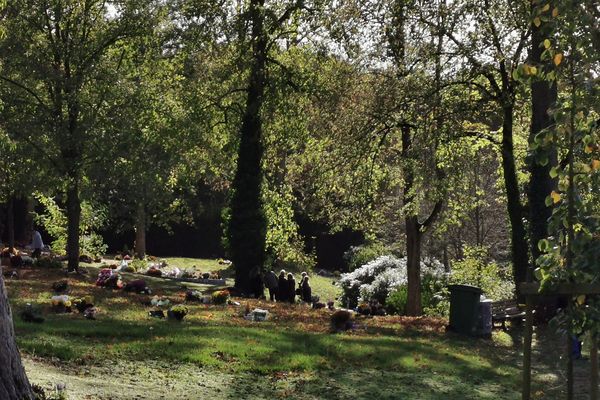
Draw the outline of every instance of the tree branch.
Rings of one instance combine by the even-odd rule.
[[[43,101],[35,92],[24,85],[9,78],[4,76],[0,75],[0,80],[3,80],[25,91],[35,98],[38,103],[47,111],[51,110],[49,108]]]

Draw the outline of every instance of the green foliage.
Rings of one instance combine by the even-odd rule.
[[[129,263],[129,267],[130,267],[136,272],[145,272],[148,267],[148,262],[144,259],[138,259],[136,258]]]
[[[102,237],[96,232],[105,225],[107,217],[105,209],[99,205],[84,201],[81,205],[81,217],[79,230],[81,250],[81,254],[89,255],[94,258],[105,254],[107,247],[104,243]],[[35,196],[38,202],[44,206],[45,211],[41,214],[36,214],[34,218],[37,223],[43,226],[46,231],[53,237],[52,250],[58,254],[66,254],[67,234],[67,219],[64,211],[53,198],[37,193]]]
[[[386,311],[390,314],[406,315],[406,308],[408,296],[408,290],[406,284],[390,292],[386,300]]]
[[[536,9],[539,21],[550,21],[554,30],[545,43],[546,49],[543,56],[554,63],[553,76],[545,76],[546,80],[562,83],[565,92],[551,112],[555,123],[552,128],[540,132],[532,146],[543,152],[555,150],[560,158],[558,165],[549,172],[557,181],[557,188],[546,199],[546,205],[553,208],[549,223],[549,237],[538,242],[538,248],[542,254],[536,261],[539,268],[535,272],[536,278],[541,281],[541,291],[551,291],[554,286],[561,283],[596,284],[600,276],[600,215],[599,211],[600,185],[600,93],[597,89],[598,77],[590,73],[599,63],[597,28],[590,28],[598,17],[584,7],[574,7],[572,2],[564,0],[547,6],[542,2]],[[595,334],[600,330],[600,305],[594,297],[574,292],[571,301],[557,319],[561,329],[579,335],[588,332]],[[541,164],[547,160],[538,160]]]
[[[351,272],[357,268],[370,262],[379,257],[390,253],[390,249],[380,242],[371,242],[367,244],[358,246],[353,246],[344,253],[343,258],[346,263],[348,271]]]
[[[303,239],[298,232],[299,227],[294,218],[294,212],[292,205],[294,201],[294,197],[290,187],[282,185],[278,190],[271,190],[268,188],[264,189],[263,199],[265,206],[265,213],[267,221],[266,250],[270,260],[269,264],[275,264],[282,267],[287,270],[309,270],[313,268],[316,262],[313,255],[305,253]]]
[[[449,311],[448,293],[447,288],[448,280],[446,275],[428,275],[423,276],[421,283],[421,301],[423,309],[425,315],[429,316],[444,317],[448,315]],[[393,314],[405,315],[408,297],[408,289],[405,284],[391,292],[386,299],[385,308],[388,313]]]
[[[488,250],[483,247],[475,247],[465,246],[463,259],[453,262],[452,269],[449,280],[449,284],[466,284],[476,286],[482,289],[485,295],[489,298],[496,300],[503,300],[512,298],[514,293],[514,284],[509,269],[501,268],[497,263],[488,261]]]

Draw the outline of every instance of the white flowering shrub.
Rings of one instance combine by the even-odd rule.
[[[407,284],[407,262],[406,258],[399,258],[392,256],[381,256],[349,273],[342,274],[339,283],[343,292],[341,299],[343,305],[352,308],[356,307],[360,302],[367,302],[376,300],[385,305],[389,293]],[[439,278],[445,276],[444,266],[438,261],[433,259],[424,259],[421,263],[421,272],[422,276],[429,276]]]

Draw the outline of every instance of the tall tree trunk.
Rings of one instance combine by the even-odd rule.
[[[260,297],[264,292],[264,285],[261,277],[265,260],[266,220],[264,213],[261,191],[262,183],[262,161],[263,155],[261,111],[263,106],[266,77],[267,35],[264,29],[264,0],[251,0],[249,14],[252,25],[252,50],[253,54],[246,107],[240,131],[240,142],[236,173],[233,184],[234,192],[231,203],[231,217],[228,229],[232,259],[235,267],[235,287],[245,295]]]
[[[557,181],[550,176],[550,169],[557,165],[557,153],[555,148],[545,149],[539,147],[531,152],[528,161],[528,165],[531,176],[528,193],[530,223],[529,227],[531,254],[534,263],[540,254],[538,247],[539,241],[547,237],[548,231],[548,220],[551,216],[552,212],[551,208],[546,206],[545,199],[557,186]],[[556,103],[558,94],[556,84],[547,80],[538,79],[531,82],[531,101],[532,113],[529,140],[531,146],[537,134],[553,125],[553,120],[548,113],[549,109]],[[544,49],[543,42],[547,35],[541,31],[550,24],[544,23],[539,28],[532,24],[532,38],[530,54],[530,60],[535,65],[542,65],[539,69],[547,73],[553,69],[552,62],[542,61],[541,56]],[[544,154],[549,160],[544,166],[538,162],[537,157]]]
[[[137,258],[141,259],[145,258],[146,254],[146,216],[145,207],[142,201],[140,201],[137,206],[136,216],[135,231],[136,236],[135,249],[135,253]]]
[[[2,275],[0,272],[0,375],[0,399],[5,400],[27,400],[35,398],[24,370],[18,349],[16,345],[11,308],[10,308]]]
[[[27,234],[33,231],[34,227],[34,217],[35,207],[34,200],[31,196],[27,196],[23,199],[25,199],[26,205],[25,227],[25,231]]]
[[[412,215],[405,218],[406,226],[406,239],[407,261],[407,279],[408,283],[407,306],[406,313],[410,316],[416,316],[421,315],[422,311],[421,294],[421,273],[420,269],[421,249],[421,241],[422,235],[420,231],[420,226],[417,216]]]
[[[70,182],[67,191],[66,208],[67,206],[67,244],[68,266],[68,271],[78,271],[80,251],[79,234],[79,230],[81,214],[81,207],[78,186],[76,182]]]
[[[502,143],[501,147],[503,172],[506,190],[507,200],[507,206],[511,229],[511,242],[513,269],[514,280],[518,291],[518,283],[525,281],[528,267],[528,247],[525,226],[523,220],[523,213],[517,176],[516,166],[514,156],[513,129],[513,105],[505,105],[503,108],[503,122]]]
[[[11,253],[14,249],[15,245],[15,236],[14,213],[14,200],[15,196],[11,193],[9,197],[7,211],[7,220],[8,238],[8,242]]]

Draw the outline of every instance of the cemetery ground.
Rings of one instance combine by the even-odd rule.
[[[354,330],[336,334],[330,332],[330,310],[312,310],[306,305],[292,305],[234,298],[240,305],[208,305],[187,302],[189,313],[182,323],[148,317],[149,296],[95,287],[98,265],[87,265],[88,275],[68,275],[71,296],[91,296],[99,312],[96,320],[86,320],[80,313],[57,314],[50,312],[51,284],[65,278],[65,273],[57,269],[28,268],[21,270],[19,279],[5,279],[12,305],[18,343],[30,381],[47,389],[65,382],[67,399],[413,399],[518,399],[520,391],[520,327],[515,327],[507,332],[495,331],[492,340],[465,338],[445,331],[446,320],[433,318],[383,317],[357,317]],[[553,335],[551,328],[537,328],[543,331],[535,344],[534,365],[534,398],[559,398],[563,396],[562,364],[560,358],[563,341]],[[187,288],[209,293],[215,287],[144,277],[155,294],[167,296],[174,303],[184,303]],[[333,279],[312,274],[313,292],[326,301],[337,294]],[[30,302],[44,310],[45,321],[39,324],[22,322],[18,313]],[[213,260],[168,259],[170,265],[196,265],[204,271],[224,268]],[[269,310],[270,318],[262,323],[243,319],[244,309],[257,307]],[[124,280],[129,281],[140,277],[125,273]]]

